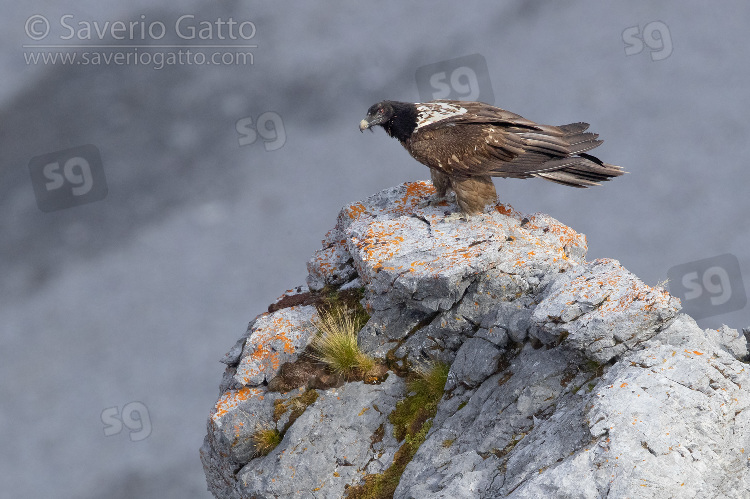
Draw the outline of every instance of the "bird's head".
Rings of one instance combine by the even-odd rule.
[[[366,118],[361,121],[359,125],[360,132],[368,128],[372,130],[372,127],[379,125],[384,126],[395,116],[395,110],[392,101],[382,101],[375,104],[368,109]]]

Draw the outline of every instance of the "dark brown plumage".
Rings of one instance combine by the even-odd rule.
[[[573,187],[588,187],[625,173],[621,167],[605,163],[586,152],[601,144],[597,134],[586,132],[589,125],[583,122],[559,126],[540,125],[513,113],[484,103],[440,100],[424,103],[409,103],[393,101],[382,101],[372,106],[360,124],[360,131],[380,124],[390,136],[396,138],[416,160],[428,166],[439,198],[446,197],[448,190],[454,190],[460,210],[465,214],[481,213],[488,204],[495,204],[497,196],[491,177],[527,178],[537,177]]]

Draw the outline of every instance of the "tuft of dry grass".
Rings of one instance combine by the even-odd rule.
[[[256,427],[252,436],[252,440],[255,448],[256,455],[261,456],[265,456],[271,452],[274,448],[278,446],[282,439],[282,436],[279,430],[269,424],[259,424]]]
[[[313,353],[313,358],[327,365],[333,373],[350,379],[355,374],[363,375],[373,369],[376,364],[375,360],[361,351],[357,341],[357,334],[362,326],[360,321],[350,313],[345,312],[340,309],[332,309],[320,315],[316,324],[319,334],[313,340],[311,345]]]
[[[423,395],[428,398],[430,397],[440,399],[443,393],[450,369],[450,365],[442,362],[430,362],[418,366],[415,370],[416,378],[408,384],[411,390]]]

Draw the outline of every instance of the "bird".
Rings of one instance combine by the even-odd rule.
[[[450,191],[454,191],[459,211],[457,217],[463,219],[484,212],[488,205],[497,203],[497,193],[491,177],[526,178],[535,177],[578,188],[593,186],[626,173],[620,166],[609,164],[586,152],[602,144],[597,134],[585,131],[589,128],[589,123],[579,122],[560,126],[540,125],[519,115],[485,103],[449,100],[440,100],[418,103],[384,100],[371,106],[359,126],[360,132],[380,125],[390,137],[395,137],[414,159],[429,167],[436,192],[428,205],[446,199]]]

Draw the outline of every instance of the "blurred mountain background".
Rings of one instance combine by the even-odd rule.
[[[257,314],[286,289],[305,283],[305,264],[344,205],[401,182],[429,178],[428,171],[381,131],[361,135],[356,127],[370,105],[381,99],[428,101],[415,80],[418,68],[480,53],[496,105],[545,124],[587,121],[606,142],[594,152],[605,161],[623,166],[630,174],[590,190],[571,189],[539,180],[495,180],[501,200],[526,213],[545,212],[588,236],[590,258],[613,257],[651,286],[665,279],[670,268],[727,254],[737,258],[741,272],[729,272],[729,280],[702,280],[705,293],[743,292],[750,271],[748,99],[750,49],[746,27],[750,6],[737,0],[716,6],[695,1],[659,3],[640,1],[624,3],[515,1],[458,3],[439,0],[364,2],[161,2],[54,2],[36,0],[6,6],[0,22],[0,311],[0,491],[14,498],[209,498],[198,454],[224,366],[218,362]],[[99,149],[107,196],[95,202],[44,212],[39,209],[29,170],[31,158],[88,144]],[[200,44],[193,52],[252,52],[252,64],[76,64],[28,62],[33,53],[154,53]],[[110,32],[81,41],[78,29],[93,22],[161,23],[168,29],[163,39],[115,39]],[[748,307],[741,303],[731,312],[709,314],[699,322],[703,327],[750,326]],[[256,30],[251,40],[218,39],[216,19],[252,22]],[[213,22],[211,38],[186,40],[175,33],[175,22],[187,14],[186,23]],[[207,44],[256,44],[252,49],[208,48]],[[49,35],[35,41],[43,26],[40,15],[49,23]],[[61,18],[77,29],[70,40]]]

